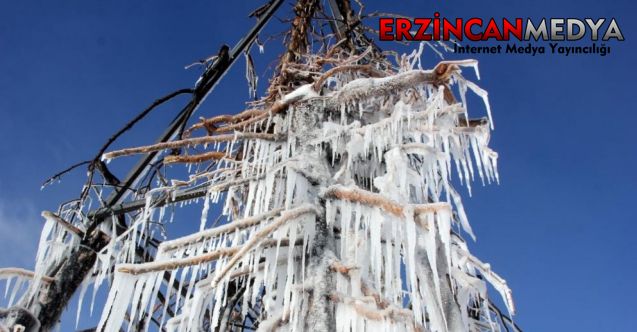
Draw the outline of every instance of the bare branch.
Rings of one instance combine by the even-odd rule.
[[[194,234],[168,241],[162,243],[159,248],[160,252],[167,252],[186,246],[201,242],[219,235],[253,226],[268,219],[278,215],[285,210],[282,208],[278,208],[269,211],[262,214],[240,220],[236,220],[224,225],[199,232]]]
[[[377,70],[371,65],[344,65],[342,66],[334,67],[323,74],[313,85],[313,89],[318,92],[321,88],[327,79],[332,76],[339,73],[349,71],[355,71],[363,73],[371,77],[383,77],[387,75]]]
[[[213,152],[208,152],[200,154],[184,156],[185,155],[169,155],[164,158],[164,165],[170,164],[179,163],[198,163],[211,160],[218,160],[223,158],[227,156],[226,152],[211,151]]]
[[[279,140],[283,137],[281,135],[262,133],[242,133],[238,132],[234,134],[230,134],[214,136],[209,136],[193,138],[160,143],[151,145],[132,148],[122,149],[103,154],[103,159],[108,160],[123,156],[146,153],[189,146],[189,147],[206,144],[213,143],[231,142],[240,139],[254,139],[275,140]]]
[[[351,202],[358,202],[367,205],[375,206],[379,207],[385,211],[398,217],[404,217],[404,206],[381,195],[357,188],[350,188],[339,185],[335,185],[326,189],[322,194],[323,197],[350,201]]]
[[[89,164],[93,161],[91,160],[87,160],[85,161],[79,162],[73,165],[72,165],[65,169],[55,174],[43,182],[42,187],[43,188],[46,186],[59,179],[64,175],[69,172],[81,166]]]
[[[62,227],[68,231],[72,234],[79,236],[81,239],[84,235],[84,232],[70,223],[61,218],[57,215],[49,211],[43,211],[41,214],[43,218],[47,220],[51,220],[55,222]]]
[[[20,268],[0,268],[0,278],[6,278],[18,276],[33,279],[35,278],[35,272]],[[47,283],[51,283],[55,281],[55,279],[51,277],[47,276],[41,276],[41,280]]]
[[[312,213],[319,214],[315,206],[307,204],[302,206],[283,212],[281,216],[273,221],[269,224],[253,234],[247,242],[243,244],[242,248],[230,259],[220,272],[216,275],[212,282],[212,286],[215,287],[244,255],[251,250],[267,236],[286,223],[305,214]]]

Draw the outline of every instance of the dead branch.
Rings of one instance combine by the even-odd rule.
[[[350,271],[355,269],[359,269],[359,267],[354,265],[345,265],[343,264],[339,261],[336,260],[330,264],[330,269],[331,271],[340,273],[345,275],[349,274]]]
[[[315,206],[307,204],[302,206],[283,212],[280,217],[275,220],[252,235],[248,241],[242,245],[241,249],[235,254],[232,257],[219,273],[215,277],[212,282],[212,287],[215,287],[244,255],[255,247],[258,243],[262,242],[265,237],[269,235],[284,224],[303,215],[311,213],[319,214]]]
[[[164,158],[164,165],[170,164],[179,163],[198,163],[211,160],[218,160],[223,158],[227,155],[225,152],[214,151],[208,152],[200,154],[194,155],[169,155]]]
[[[391,305],[383,309],[378,309],[370,306],[368,300],[361,298],[354,298],[338,292],[334,292],[330,294],[330,299],[336,302],[340,302],[353,307],[358,314],[372,320],[384,320],[388,319],[395,320],[400,320],[408,322],[411,324],[415,324],[414,319],[414,313],[410,310],[401,308],[397,308]]]
[[[166,261],[158,261],[136,264],[120,264],[116,267],[118,272],[134,275],[138,275],[147,273],[173,270],[189,266],[198,265],[217,260],[220,258],[232,256],[232,257],[243,250],[245,246],[245,244],[239,246],[220,248],[212,252],[196,256],[183,258],[173,259]],[[275,239],[268,239],[262,242],[263,247],[269,247],[277,245],[286,246],[289,244],[289,239],[283,239],[279,240]]]
[[[0,268],[0,278],[7,278],[19,276],[20,277],[24,277],[32,279],[36,277],[34,272],[25,269],[19,268]],[[55,279],[51,277],[47,276],[41,276],[41,280],[46,283],[51,283],[55,281]]]
[[[78,167],[89,164],[93,161],[91,160],[87,160],[85,161],[79,162],[73,165],[72,165],[65,169],[55,174],[43,182],[42,187],[44,187],[52,183],[57,180],[59,180],[62,176]]]
[[[246,218],[240,220],[236,220],[224,225],[172,240],[164,242],[161,244],[158,250],[163,253],[177,249],[184,246],[191,245],[222,234],[228,233],[235,230],[239,230],[256,225],[268,219],[278,215],[285,209],[282,208],[277,208],[256,216]]]
[[[334,67],[323,74],[313,85],[313,89],[318,92],[328,78],[336,74],[348,71],[354,71],[363,73],[371,77],[383,77],[387,75],[377,70],[371,65],[344,65],[342,66]]]
[[[209,253],[197,256],[178,259],[173,259],[165,262],[159,261],[137,264],[122,264],[117,267],[118,272],[136,275],[154,272],[173,270],[188,266],[197,265],[216,260],[220,258],[229,256],[237,252],[241,247],[229,247],[227,248],[221,248]]]
[[[368,284],[365,280],[361,280],[361,290],[362,292],[365,296],[374,298],[376,304],[379,308],[384,309],[390,306],[390,301],[387,300],[382,297],[381,294]]]
[[[415,215],[433,213],[437,212],[441,210],[446,210],[451,213],[451,206],[449,203],[445,202],[437,202],[439,203],[418,204],[414,204],[412,205],[413,209]]]
[[[209,133],[220,133],[238,130],[242,130],[249,125],[267,119],[268,117],[286,110],[290,105],[302,99],[305,96],[295,96],[297,97],[276,101],[269,109],[251,109],[241,113],[236,116],[224,115],[214,117],[210,119],[204,120],[194,125],[187,130],[188,134],[197,129],[204,128],[208,128]],[[218,123],[226,122],[226,125],[217,127]]]
[[[356,202],[367,205],[378,207],[387,212],[403,219],[406,206],[387,198],[382,195],[358,188],[346,187],[339,185],[334,185],[329,187],[322,193],[322,197],[334,199],[345,200],[351,202]],[[449,204],[444,202],[439,203],[419,204],[410,205],[413,209],[414,214],[416,215],[436,212],[442,209],[450,210],[451,208]]]
[[[278,140],[282,138],[281,135],[262,133],[244,133],[238,132],[234,134],[230,134],[214,136],[209,136],[193,138],[160,143],[145,146],[123,149],[110,152],[103,155],[103,159],[108,160],[123,156],[146,153],[189,146],[190,147],[204,144],[230,142],[239,139],[253,139]]]
[[[84,232],[78,228],[50,211],[42,211],[41,216],[47,220],[50,220],[55,222],[59,225],[65,229],[70,233],[79,236],[81,239],[84,235]]]
[[[357,188],[351,188],[338,185],[333,185],[326,189],[321,195],[326,198],[345,200],[352,202],[358,202],[367,205],[376,206],[398,217],[403,218],[404,216],[404,207],[400,204],[385,197],[379,194],[373,193],[369,191]]]

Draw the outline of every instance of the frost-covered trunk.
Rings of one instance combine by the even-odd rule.
[[[47,297],[27,298],[24,299],[24,306],[37,315],[38,321],[42,323],[41,329],[46,330],[52,330],[57,324],[60,316],[65,309],[65,305],[71,298],[74,294],[74,290],[79,289],[85,278],[93,269],[97,256],[94,248],[102,248],[108,241],[108,237],[102,233],[99,232],[90,237],[74,250],[68,253],[55,275],[55,279],[47,287]]]

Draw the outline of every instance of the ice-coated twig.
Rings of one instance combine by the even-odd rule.
[[[346,187],[339,185],[333,185],[326,189],[322,194],[323,197],[350,201],[351,202],[358,202],[367,205],[380,207],[385,211],[399,217],[404,217],[404,206],[392,200],[387,198],[380,194],[374,193],[363,189]]]
[[[361,203],[366,205],[379,207],[385,211],[399,217],[404,217],[405,206],[382,195],[358,188],[350,187],[345,187],[341,185],[334,185],[327,188],[322,194],[323,197]],[[412,205],[416,214],[434,212],[444,209],[445,210],[450,210],[450,205],[447,203],[433,203],[429,204],[420,204]]]
[[[244,255],[251,250],[267,236],[280,227],[291,220],[293,220],[303,215],[311,213],[318,214],[319,212],[316,207],[310,204],[307,204],[302,206],[283,212],[281,216],[273,221],[269,224],[253,234],[247,242],[243,244],[240,250],[234,254],[220,272],[216,274],[211,283],[213,288],[215,287]]]
[[[182,247],[204,241],[211,238],[236,230],[240,230],[249,227],[253,226],[268,219],[278,215],[285,209],[281,208],[276,208],[262,214],[247,218],[233,221],[227,224],[195,233],[184,237],[164,242],[159,247],[159,251],[163,253]]]
[[[136,264],[121,264],[117,266],[117,272],[135,275],[137,275],[154,272],[174,270],[188,266],[192,266],[210,262],[223,257],[233,256],[243,251],[244,249],[244,245],[230,247],[220,248],[212,252],[196,256],[184,258]],[[289,241],[285,239],[278,240],[272,239],[268,239],[262,243],[264,247],[268,247],[278,245],[283,246],[287,246]]]
[[[407,309],[399,308],[390,305],[387,308],[381,309],[374,308],[367,299],[353,297],[337,292],[333,292],[330,296],[331,299],[336,302],[341,302],[347,305],[354,307],[357,313],[368,319],[381,321],[386,319],[395,320],[403,320],[411,324],[415,324],[413,317],[414,316],[412,311]],[[371,301],[375,304],[375,301],[372,297]]]
[[[212,151],[204,153],[195,155],[169,155],[164,158],[164,164],[185,163],[198,163],[211,160],[218,160],[227,156],[226,152]]]
[[[371,77],[383,77],[387,76],[385,73],[381,72],[372,66],[370,65],[344,65],[336,67],[329,70],[319,77],[313,86],[313,89],[318,92],[321,88],[327,79],[339,73],[346,72],[351,72],[353,71],[362,73],[367,75]]]
[[[244,133],[238,132],[234,134],[230,134],[214,136],[208,136],[179,140],[132,148],[123,149],[105,153],[102,158],[108,160],[123,156],[146,153],[183,147],[189,147],[211,143],[230,142],[239,139],[252,139],[275,140],[279,140],[283,137],[280,135],[264,133],[254,133],[248,132]]]
[[[23,277],[35,280],[36,276],[35,272],[21,268],[16,268],[12,267],[10,268],[0,268],[0,279],[4,279],[12,277]],[[40,276],[41,281],[47,283],[51,283],[55,281],[55,279],[51,277],[47,276]]]
[[[75,226],[61,218],[57,215],[49,211],[42,211],[41,216],[47,220],[52,220],[65,229],[70,233],[79,236],[80,238],[84,236],[84,232]]]

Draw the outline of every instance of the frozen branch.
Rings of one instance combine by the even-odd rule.
[[[363,298],[359,298],[351,297],[341,293],[333,292],[330,296],[331,301],[340,302],[353,307],[359,315],[371,320],[381,321],[389,319],[390,320],[401,320],[415,326],[413,311],[401,308],[397,308],[391,305],[383,309],[378,309],[371,306],[370,301]],[[375,303],[375,300],[371,299],[371,301]]]
[[[451,212],[451,207],[449,203],[443,202],[439,202],[437,203],[418,204],[414,204],[412,205],[414,212],[414,214],[418,215],[419,214],[423,214],[437,212],[441,210],[446,210],[450,212]]]
[[[12,277],[23,277],[31,279],[35,279],[36,277],[35,272],[20,268],[0,268],[0,278],[4,279]],[[41,280],[46,283],[51,283],[55,281],[55,279],[51,277],[47,276],[40,276]]]
[[[227,156],[226,152],[212,151],[213,152],[208,152],[200,154],[194,155],[169,155],[164,158],[164,164],[185,163],[198,163],[211,160],[218,160],[223,158]]]
[[[159,143],[151,145],[132,148],[123,149],[105,153],[102,158],[108,160],[123,156],[153,152],[169,149],[173,149],[187,146],[189,147],[212,143],[232,142],[238,139],[253,139],[274,140],[278,140],[282,138],[282,135],[262,133],[242,133],[238,132],[234,134],[230,134],[214,136],[209,136],[185,139],[168,142]]]
[[[398,217],[404,217],[404,212],[403,214],[404,207],[400,204],[379,194],[373,193],[372,192],[357,188],[346,187],[339,185],[333,185],[326,189],[321,195],[325,198],[329,198],[361,203],[366,205],[379,207],[385,211]]]
[[[58,180],[64,175],[81,166],[90,164],[93,160],[88,160],[80,162],[79,162],[53,175],[43,182],[42,187],[43,188],[57,180]]]
[[[404,217],[405,206],[390,199],[382,195],[358,188],[346,187],[339,185],[334,185],[327,188],[321,195],[325,198],[329,198],[349,201],[350,202],[355,202],[371,206],[376,206],[389,213],[399,217]],[[450,210],[450,206],[448,203],[440,202],[441,203],[418,204],[411,205],[413,208],[415,214],[436,212],[442,209]]]
[[[224,225],[206,230],[180,238],[164,242],[159,247],[159,252],[167,252],[186,246],[201,242],[211,238],[237,230],[244,229],[258,224],[281,213],[285,209],[281,208],[276,208],[262,214],[240,220],[236,220]]]
[[[370,65],[342,65],[331,69],[326,72],[314,83],[313,87],[314,91],[319,91],[327,79],[339,73],[350,71],[360,72],[367,75],[371,77],[384,77],[387,75],[384,73],[379,71]]]
[[[84,232],[75,226],[64,220],[50,211],[42,211],[41,216],[47,220],[51,220],[55,222],[66,230],[70,233],[76,235],[81,238],[84,236]]]
[[[514,315],[516,310],[511,291],[508,287],[506,281],[500,276],[491,270],[491,268],[489,264],[484,263],[470,253],[464,250],[460,250],[464,255],[473,265],[477,267],[484,276],[500,293],[505,303],[510,314]]]
[[[235,254],[232,257],[219,273],[215,277],[212,282],[212,286],[215,287],[244,255],[251,250],[267,236],[286,223],[303,215],[311,213],[318,214],[317,208],[309,204],[307,204],[302,206],[283,212],[281,216],[273,221],[269,224],[253,234],[247,242],[243,244],[240,250]]]
[[[359,269],[359,267],[354,265],[345,265],[343,264],[339,261],[333,261],[330,265],[330,269],[331,271],[340,273],[346,275],[348,275],[351,270]]]
[[[138,275],[147,273],[173,270],[189,266],[198,265],[217,260],[220,258],[225,257],[232,256],[240,252],[244,249],[244,245],[230,247],[220,248],[212,252],[196,256],[183,258],[173,259],[166,261],[159,261],[136,264],[119,264],[117,267],[117,271],[123,273],[134,275]],[[270,239],[263,242],[264,247],[268,247],[279,244],[282,246],[286,246],[289,241],[285,240],[277,241],[279,240]]]

